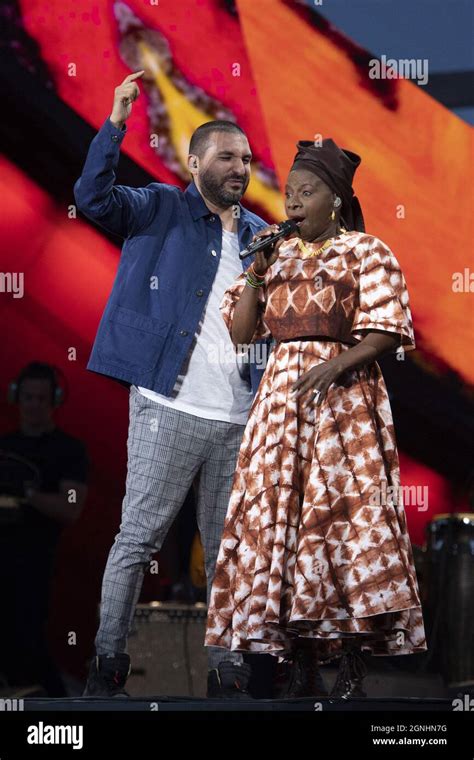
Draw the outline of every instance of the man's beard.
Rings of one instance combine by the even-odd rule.
[[[228,207],[239,202],[244,193],[247,188],[249,182],[249,178],[244,178],[242,186],[237,190],[232,191],[225,189],[221,181],[216,179],[215,175],[209,170],[199,175],[199,180],[202,191],[206,198],[219,207]],[[242,177],[235,177],[235,179],[242,180]],[[232,175],[231,177],[227,177],[225,181],[229,179],[233,179]]]

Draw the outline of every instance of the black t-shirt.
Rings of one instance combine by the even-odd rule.
[[[0,436],[0,450],[18,455],[37,467],[37,491],[55,493],[59,492],[60,480],[70,480],[85,483],[87,478],[88,462],[85,446],[83,442],[56,428],[38,436],[27,435],[20,431],[16,431]],[[12,539],[14,534],[28,550],[44,555],[53,553],[63,526],[60,522],[44,515],[32,506],[24,505],[21,509],[21,519],[17,524],[1,528],[5,538],[10,532]],[[22,476],[19,472],[20,465],[12,461],[9,474],[4,458],[0,479],[0,490],[4,493],[18,493],[19,483],[25,475],[31,481],[36,480],[25,468]]]

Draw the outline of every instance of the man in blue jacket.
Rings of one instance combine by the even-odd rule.
[[[136,81],[144,71],[129,75],[115,91],[113,109],[90,145],[83,171],[74,188],[77,206],[89,219],[125,239],[116,278],[99,326],[88,368],[130,386],[130,420],[128,438],[128,467],[120,530],[109,554],[103,580],[99,630],[95,642],[96,655],[91,664],[84,696],[126,696],[124,686],[130,670],[127,642],[146,567],[160,547],[193,482],[199,473],[197,516],[204,548],[208,587],[210,591],[237,458],[250,406],[264,367],[240,360],[235,351],[218,307],[225,290],[245,267],[237,255],[267,223],[239,203],[249,183],[251,152],[245,133],[232,122],[216,121],[203,124],[193,134],[189,149],[188,166],[193,180],[184,192],[174,186],[154,182],[141,189],[115,185],[115,171],[133,101],[140,95]],[[250,669],[239,654],[216,648],[209,651],[208,696],[246,696]]]

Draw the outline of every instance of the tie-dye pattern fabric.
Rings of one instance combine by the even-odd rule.
[[[416,348],[406,284],[396,258],[383,242],[362,232],[344,233],[319,257],[305,258],[293,239],[281,246],[278,260],[269,269],[259,293],[259,320],[252,340],[273,335],[276,341],[250,412],[240,451],[210,599],[205,644],[234,650],[285,654],[296,636],[317,638],[321,661],[340,652],[348,638],[356,637],[373,655],[406,654],[426,650],[422,612],[404,508],[400,494],[399,464],[391,410],[384,380],[377,362],[343,374],[331,385],[320,407],[309,401],[312,390],[295,399],[289,388],[306,370],[347,350],[370,329],[398,333],[404,351]],[[231,332],[234,309],[246,282],[243,273],[226,292],[221,305],[223,318]],[[304,335],[328,336],[324,339],[279,341]],[[310,250],[321,244],[306,244]]]

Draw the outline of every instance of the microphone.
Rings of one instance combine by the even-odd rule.
[[[278,240],[299,229],[299,227],[297,222],[293,219],[284,221],[278,224],[278,231],[270,234],[251,243],[243,250],[238,254],[241,260],[257,252],[272,246]]]

